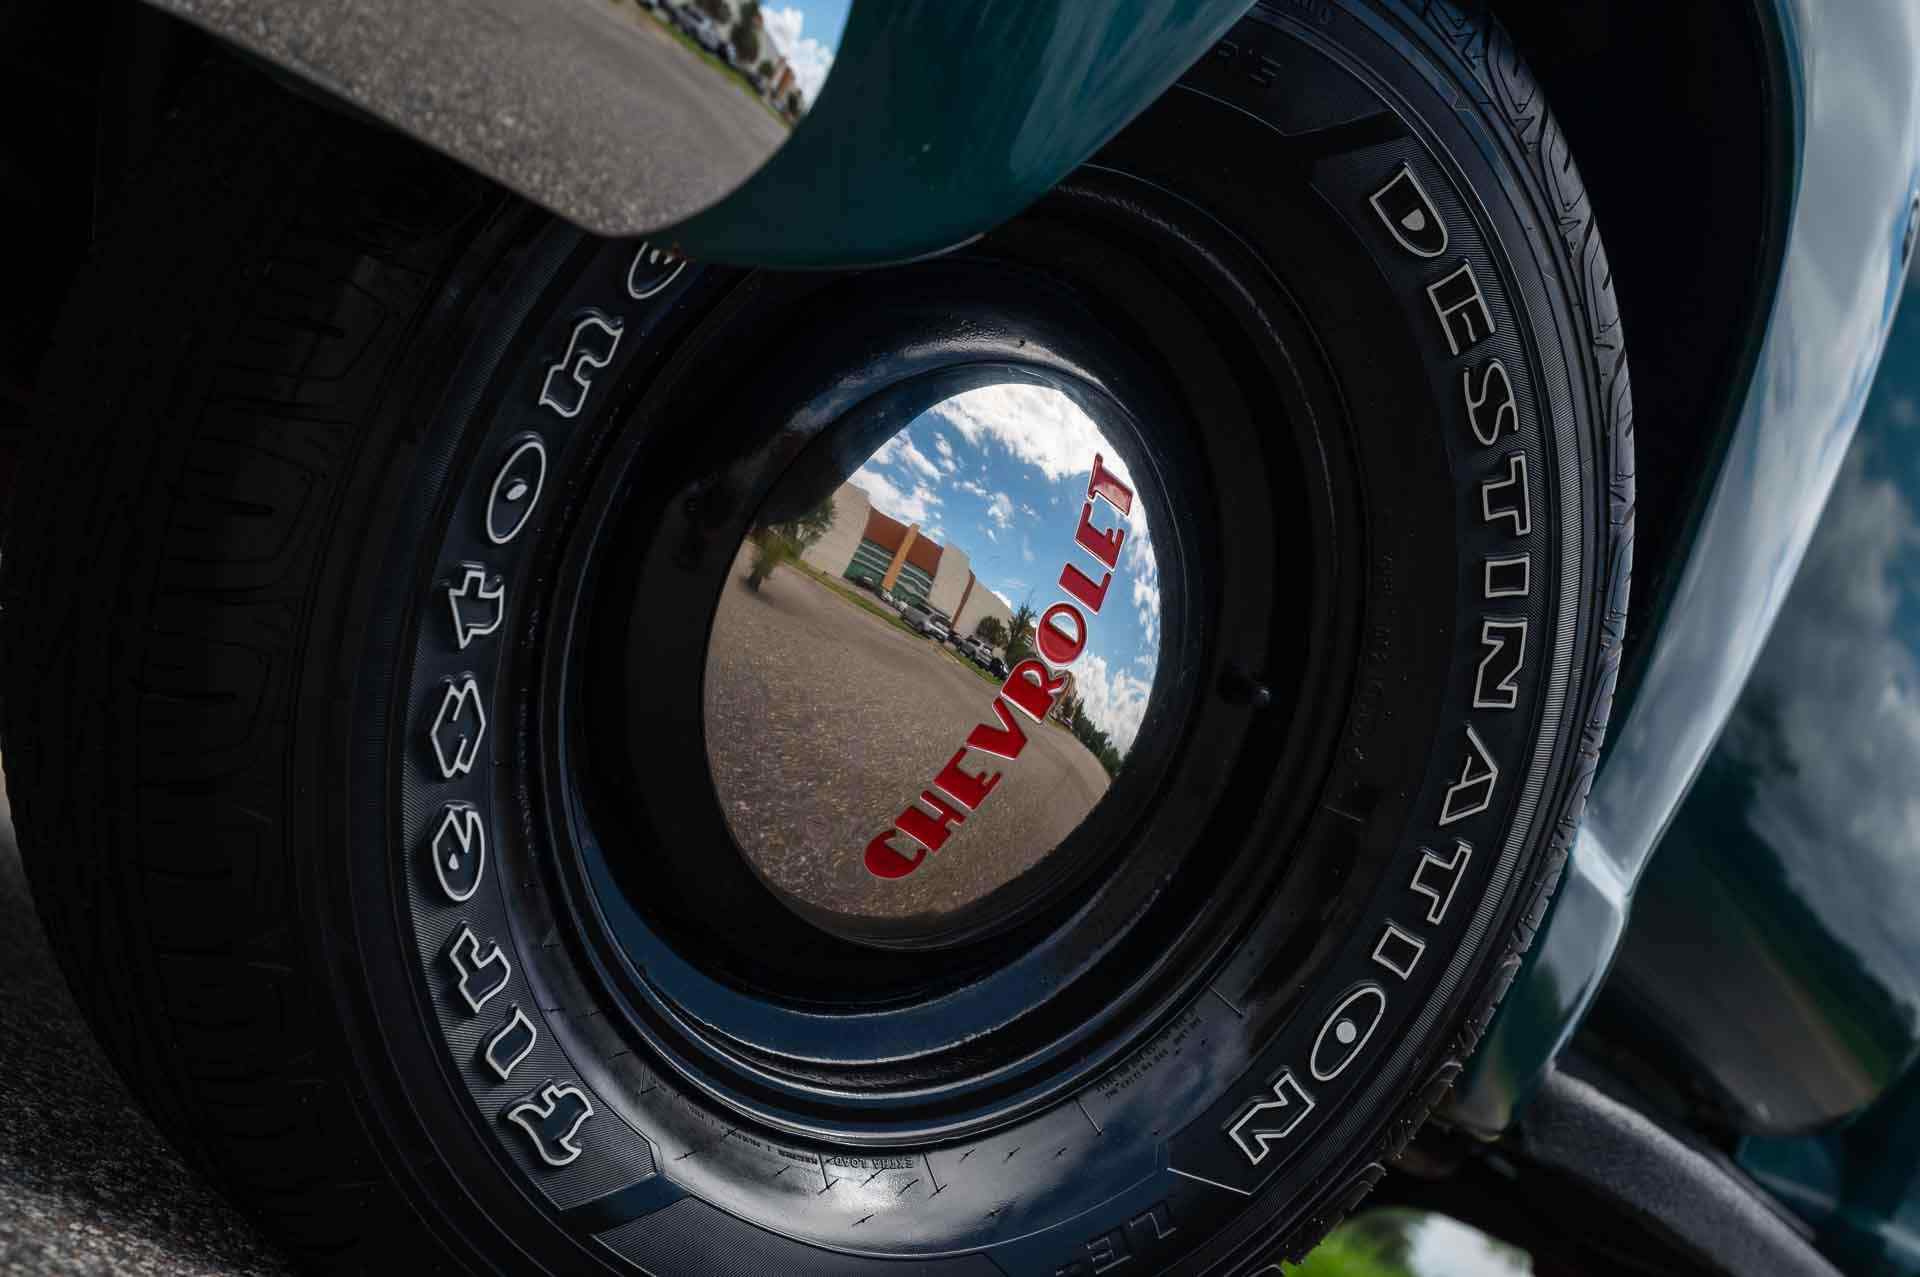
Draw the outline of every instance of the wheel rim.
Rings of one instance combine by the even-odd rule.
[[[1297,930],[1278,950],[1292,966],[1310,965],[1344,867],[1276,857],[1309,813],[1350,676],[1334,655],[1351,649],[1355,538],[1336,512],[1344,462],[1323,434],[1337,407],[1313,374],[1258,383],[1270,415],[1223,427],[1175,410],[1161,374],[1141,375],[1144,332],[1121,330],[1061,286],[1060,241],[1109,264],[1117,251],[1220,260],[1204,218],[1138,217],[1139,190],[1122,207],[1098,176],[1057,198],[1037,234],[1013,227],[967,259],[804,287],[804,306],[838,317],[824,336],[726,398],[731,419],[767,423],[672,455],[646,443],[676,434],[672,406],[643,395],[610,438],[609,461],[561,560],[539,696],[540,807],[563,857],[572,928],[586,940],[629,1029],[706,1093],[775,1128],[875,1145],[949,1136],[1031,1111],[1110,1063],[1199,989],[1244,920],[1243,902],[1283,890],[1298,895]],[[1078,404],[1125,463],[1150,513],[1160,606],[1160,667],[1133,746],[1108,793],[1039,864],[927,925],[866,927],[772,883],[729,823],[707,744],[706,676],[717,608],[737,547],[783,481],[813,466],[842,476],[930,405],[984,386],[1041,386]],[[796,298],[747,280],[694,344],[725,345],[724,332],[790,321]],[[1270,314],[1232,316],[1267,347],[1256,367],[1299,371],[1312,342]],[[1181,304],[1231,315],[1218,281],[1197,274]],[[1222,469],[1252,460],[1260,473],[1235,496],[1217,486]],[[695,624],[647,627],[658,615],[696,617]]]

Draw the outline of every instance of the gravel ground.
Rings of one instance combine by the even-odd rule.
[[[975,725],[993,720],[994,685],[931,641],[905,633],[792,566],[783,567],[755,593],[744,586],[744,556],[717,614],[706,684],[709,757],[729,824],[760,870],[775,884],[822,907],[866,916],[895,918],[946,911],[972,901],[1036,863],[1079,823],[1105,793],[1110,781],[1097,759],[1063,727],[1026,723],[1029,741],[1019,760],[997,764],[1004,779],[939,851],[906,878],[885,882],[864,871],[865,844],[927,786]],[[986,759],[971,752],[962,766],[979,774]]]
[[[182,1162],[136,1105],[95,1044],[50,954],[26,884],[4,796],[0,788],[0,959],[7,974],[0,988],[0,1274],[222,1275],[283,1274],[292,1271],[253,1228]]]

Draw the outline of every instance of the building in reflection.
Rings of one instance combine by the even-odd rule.
[[[932,538],[916,524],[905,524],[874,508],[865,490],[849,482],[833,493],[834,515],[830,529],[804,551],[803,559],[815,569],[930,608],[950,618],[954,632],[970,637],[982,618],[991,616],[1010,627],[1011,607],[973,574],[970,558],[965,551]]]

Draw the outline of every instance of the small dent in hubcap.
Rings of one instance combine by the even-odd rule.
[[[1050,386],[1012,381],[965,390],[921,411],[880,445],[832,468],[797,464],[768,497],[725,580],[709,642],[703,699],[708,759],[727,827],[761,879],[827,929],[882,943],[934,942],[957,927],[974,930],[973,906],[1021,879],[991,911],[1019,909],[1060,877],[1050,859],[1125,776],[1151,698],[1159,659],[1161,591],[1147,500],[1112,440],[1074,398]]]

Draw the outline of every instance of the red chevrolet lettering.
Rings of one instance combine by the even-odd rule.
[[[1130,514],[1134,493],[1115,474],[1104,467],[1103,458],[1096,453],[1088,487],[1089,499],[1097,496],[1106,501],[1119,513],[1124,516]],[[1117,538],[1114,545],[1120,544]]]
[[[1020,709],[1035,722],[1042,722],[1066,684],[1065,674],[1054,676],[1042,661],[1030,658],[1015,665],[1002,686],[1000,695]]]
[[[1087,613],[1098,614],[1110,587],[1127,531],[1122,525],[1103,530],[1091,522],[1096,501],[1104,502],[1123,517],[1130,514],[1134,493],[1096,455],[1073,541],[1106,569],[1098,584],[1072,561],[1064,564],[1058,583],[1069,600],[1052,603],[1038,618],[1032,640],[1039,655],[1014,664],[990,705],[993,720],[976,725],[917,799],[907,804],[893,824],[873,837],[865,848],[864,863],[870,874],[885,879],[905,878],[941,848],[1002,782],[1002,772],[965,770],[968,752],[1010,761],[1019,758],[1028,738],[1014,710],[1037,723],[1043,722],[1066,687],[1066,669],[1084,653],[1090,637]],[[893,839],[905,839],[905,850]]]
[[[944,768],[934,777],[934,785],[971,811],[976,809],[1001,781],[1001,773],[996,772],[978,775],[965,771],[959,766],[967,751],[964,747],[954,753]],[[976,732],[985,730],[977,727]]]
[[[1105,572],[1097,585],[1076,564],[1068,563],[1063,566],[1059,582],[1061,589],[1086,606],[1088,610],[1096,614],[1100,611],[1113,576],[1111,571]]]
[[[1104,500],[1123,516],[1130,513],[1133,493],[1104,467],[1102,458],[1096,454],[1087,492],[1087,498],[1080,515],[1075,534],[1076,543],[1109,569],[1115,568],[1127,532],[1119,526],[1105,532],[1096,528],[1090,523],[1095,497]]]
[[[998,728],[984,723],[973,728],[966,739],[964,747],[1010,760],[1018,758],[1027,743],[1024,730],[1013,716],[1007,701],[997,698],[990,705],[999,723]]]
[[[1042,614],[1036,627],[1036,645],[1046,662],[1056,667],[1066,666],[1078,658],[1086,646],[1088,634],[1085,616],[1073,604],[1057,603],[1052,605]],[[1062,620],[1072,622],[1073,631],[1070,637],[1061,625]]]
[[[920,794],[919,801],[934,808],[936,814],[930,816],[917,805],[909,804],[896,821],[896,828],[913,840],[922,844],[931,852],[938,852],[951,834],[951,827],[964,823],[967,813],[963,808],[950,803],[930,788]]]
[[[890,825],[870,841],[865,852],[864,863],[869,872],[877,877],[888,879],[904,877],[918,867],[927,854],[925,848],[912,847],[913,854],[910,859],[889,844],[889,839],[900,832]]]

